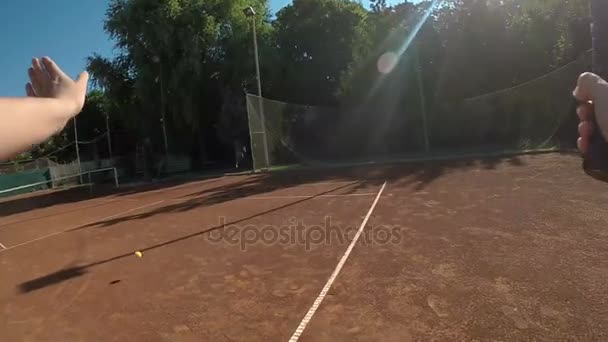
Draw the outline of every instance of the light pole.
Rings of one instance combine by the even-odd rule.
[[[427,121],[426,99],[424,90],[424,86],[421,73],[422,73],[422,70],[420,62],[419,47],[415,46],[415,52],[416,72],[419,90],[420,96],[420,107],[421,109],[424,139],[425,152],[427,153],[430,151],[428,130]]]
[[[106,113],[105,120],[106,118],[106,127],[107,141],[110,160],[113,161],[113,155],[112,148],[111,135],[109,121],[109,113]]]
[[[76,116],[73,117],[74,132],[74,136],[76,152],[79,175],[80,183],[83,184],[83,180],[81,163],[79,147],[77,125]]]
[[[108,149],[111,162],[113,163],[113,156],[112,147],[111,136],[109,120],[109,116],[108,107],[104,106],[105,116],[106,129],[107,139]],[[107,96],[105,87],[103,87],[104,99],[104,100],[107,99],[106,94]],[[105,101],[104,104],[105,105]]]
[[[161,112],[161,122],[163,134],[164,143],[165,157],[165,165],[168,165],[169,159],[168,161],[169,156],[168,143],[165,120],[165,107],[163,77],[163,72],[161,60],[159,56],[153,56],[152,60],[159,65],[159,75],[158,79],[160,88]]]
[[[263,109],[263,104],[261,80],[260,72],[259,59],[257,36],[256,27],[256,13],[253,7],[250,6],[244,9],[244,13],[247,17],[251,18],[253,35],[254,53],[256,71],[258,92],[258,106],[260,114],[261,125],[262,129],[265,161],[265,168],[268,168],[270,166],[269,161],[269,157],[267,137],[264,108]],[[252,153],[253,155],[253,148]]]

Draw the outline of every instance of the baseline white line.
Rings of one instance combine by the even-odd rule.
[[[4,246],[0,241],[0,247],[3,249],[7,249],[6,246]]]
[[[310,308],[289,340],[289,342],[296,342],[300,337],[327,294],[351,253],[364,229],[380,198],[388,182],[385,181],[378,193],[359,229],[330,277]]]
[[[94,221],[84,224],[80,224],[75,227],[73,227],[60,231],[56,232],[37,238],[20,243],[9,247],[5,247],[4,249],[0,250],[2,252],[6,251],[38,241],[57,235],[67,232],[75,228],[79,227],[93,224],[110,219],[148,207],[150,207],[164,202],[164,200],[163,200],[145,205],[112,215],[98,219]]]

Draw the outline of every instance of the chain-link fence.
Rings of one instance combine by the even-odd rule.
[[[247,105],[254,169],[260,169],[295,164],[328,164],[383,160],[448,156],[487,153],[529,151],[575,147],[577,118],[571,93],[578,75],[589,68],[591,53],[586,53],[578,59],[546,75],[517,86],[474,97],[448,103],[437,101],[428,104],[425,110],[420,99],[413,101],[401,115],[398,109],[388,113],[381,108],[359,106],[328,108],[293,104],[247,95]],[[268,162],[266,158],[265,144],[267,148]]]

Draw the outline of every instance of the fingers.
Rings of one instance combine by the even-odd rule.
[[[45,56],[41,60],[43,66],[48,73],[51,78],[51,79],[55,79],[61,76],[62,76],[66,75],[64,73],[54,61],[50,58]]]
[[[588,150],[589,146],[589,142],[579,137],[577,140],[577,147],[580,152],[584,154],[586,154]]]
[[[36,94],[34,89],[31,83],[27,83],[25,89],[26,91],[26,95],[29,97],[36,97]]]
[[[576,87],[573,93],[574,97],[581,103],[577,108],[577,114],[581,121],[578,128],[580,138],[578,139],[577,144],[582,153],[588,153],[592,136],[597,131],[601,132],[604,137],[608,137],[608,82],[597,75],[592,73],[584,73],[579,76]]]
[[[590,144],[594,129],[593,123],[589,121],[584,121],[579,124],[578,129],[579,137],[577,141],[577,146],[580,152],[584,154],[588,152]]]
[[[37,58],[33,58],[32,61],[32,66],[35,71],[41,74],[45,74],[46,73],[39,59]]]
[[[84,71],[85,72],[80,73],[77,78],[76,81],[80,86],[84,86],[86,92],[86,87],[88,83],[89,77],[89,76],[88,72]]]
[[[593,95],[594,89],[601,80],[599,76],[589,72],[587,72],[580,75],[577,82],[577,85],[573,93],[574,97],[581,102],[585,102],[592,101],[594,97]]]
[[[593,133],[594,127],[592,123],[588,121],[584,121],[580,123],[579,124],[578,129],[579,135],[582,139],[586,140],[590,140],[591,137]]]
[[[87,91],[89,76],[89,75],[86,71],[79,74],[76,80],[76,86],[78,90],[77,97],[78,95],[78,102],[79,106],[76,110],[76,113],[79,113],[81,111],[84,104]]]
[[[32,66],[28,70],[28,74],[31,84],[35,90],[38,95],[44,92],[45,88],[44,88],[48,82],[48,76],[41,66],[40,61],[35,57],[32,61]]]
[[[592,121],[593,119],[593,105],[589,103],[585,103],[578,106],[576,111],[578,116],[581,121]]]
[[[583,103],[577,107],[577,115],[581,121],[578,126],[579,137],[577,141],[577,147],[583,154],[587,153],[591,139],[594,130],[593,117],[593,105],[590,103]]]
[[[38,80],[38,77],[35,70],[31,67],[29,68],[28,69],[28,75],[30,82],[28,83],[32,85],[35,87],[39,87],[40,83]]]

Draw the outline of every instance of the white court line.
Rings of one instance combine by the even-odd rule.
[[[165,201],[163,200],[148,204],[135,208],[105,217],[96,220],[85,224],[80,224],[74,227],[69,228],[64,230],[52,233],[38,238],[21,243],[8,247],[4,247],[0,252],[11,250],[11,249],[22,246],[38,241],[57,235],[67,232],[75,228],[79,227],[93,224],[110,219],[132,212],[159,204]]]
[[[0,247],[3,249],[7,249],[6,246],[5,246],[1,243],[0,242]]]
[[[316,198],[339,197],[348,197],[369,196],[376,195],[376,193],[357,193],[355,194],[343,194],[311,195],[297,195],[275,196],[261,196],[245,197],[242,199],[250,199],[248,200],[257,199],[288,199],[311,198]]]
[[[122,198],[118,199],[101,199],[100,202],[105,204],[112,203],[120,201],[121,202],[141,202],[145,200],[143,199],[135,199],[125,198]]]
[[[286,199],[291,199],[314,198],[320,198],[343,197],[355,197],[374,196],[378,194],[374,192],[375,193],[367,193],[345,194],[333,194],[319,195],[297,195],[275,196],[247,196],[243,197],[235,198],[235,200],[251,200],[258,199],[263,200]],[[173,198],[171,199],[167,199],[164,201],[181,202],[186,202],[197,198]],[[202,201],[206,200],[202,197]],[[138,201],[137,199],[133,201]]]
[[[321,181],[317,182],[303,183],[299,184],[299,186],[311,186],[327,184],[345,184],[352,183],[353,185],[355,184],[362,183],[362,181],[348,180],[336,180],[334,181]]]
[[[378,193],[368,212],[355,236],[334,270],[327,282],[305,316],[289,340],[289,342],[297,342],[308,324],[324,299],[327,293],[333,284],[348,258],[357,242],[365,227],[383,192],[388,182],[385,181]]]

